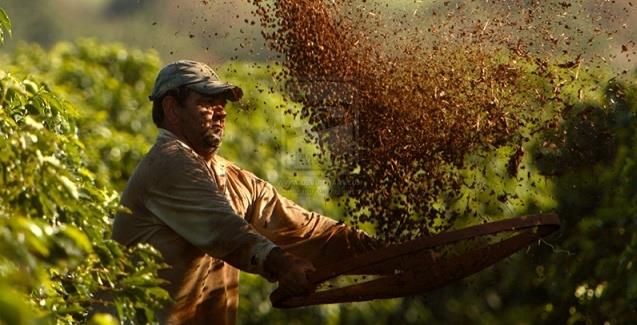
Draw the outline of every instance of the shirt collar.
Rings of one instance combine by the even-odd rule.
[[[194,150],[187,144],[177,137],[175,134],[168,130],[163,128],[159,128],[158,136],[157,137],[157,141],[161,141],[161,140],[165,141],[170,140],[176,140],[179,144],[192,151]]]
[[[189,150],[194,152],[194,150],[188,145],[177,137],[175,134],[168,130],[163,128],[159,128],[158,136],[157,137],[157,141],[167,141],[172,140],[176,141],[181,145]],[[217,155],[214,155],[212,159],[208,162],[209,166],[213,168],[217,174],[225,176],[226,172],[226,165],[225,160]]]

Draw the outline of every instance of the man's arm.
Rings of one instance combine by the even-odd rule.
[[[225,196],[219,191],[210,171],[205,163],[186,148],[170,147],[163,152],[162,159],[155,160],[146,170],[151,181],[144,196],[144,206],[176,233],[190,243],[212,256],[223,260],[242,270],[263,275],[272,281],[277,280],[295,288],[291,290],[305,291],[310,287],[304,272],[311,268],[311,264],[294,260],[291,256],[276,254],[276,245],[255,231],[251,225],[234,212]],[[286,271],[269,272],[265,270],[278,270],[282,268]]]
[[[258,232],[271,240],[286,251],[308,259],[317,267],[370,251],[382,245],[364,233],[341,224],[334,220],[316,213],[308,211],[295,203],[279,194],[272,185],[247,172],[242,171],[253,183],[252,187],[255,191],[252,205],[248,210],[246,218]]]

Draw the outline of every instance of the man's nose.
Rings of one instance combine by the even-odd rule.
[[[227,115],[225,109],[221,108],[222,109],[214,109],[212,110],[213,116],[213,120],[218,121],[216,120],[221,120],[225,119],[226,115]]]

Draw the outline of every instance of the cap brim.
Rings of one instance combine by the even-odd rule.
[[[230,84],[213,82],[201,82],[187,86],[196,91],[206,95],[217,95],[221,94],[225,95],[226,99],[230,101],[237,101],[241,99],[243,95],[242,89],[236,86]]]

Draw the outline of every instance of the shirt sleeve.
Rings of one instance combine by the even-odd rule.
[[[184,239],[213,257],[221,259],[242,270],[253,273],[263,274],[263,263],[267,255],[276,245],[260,234],[244,219],[235,213],[227,199],[218,188],[205,162],[185,148],[180,148],[170,152],[169,156],[156,163],[154,172],[157,176],[148,189],[144,204],[146,208]]]
[[[309,259],[317,268],[353,256],[370,251],[381,246],[380,243],[363,232],[345,225],[325,216],[307,210],[281,195],[277,191],[272,185],[252,175],[253,189],[257,193],[246,217],[257,231],[262,234],[287,251],[301,257]]]

